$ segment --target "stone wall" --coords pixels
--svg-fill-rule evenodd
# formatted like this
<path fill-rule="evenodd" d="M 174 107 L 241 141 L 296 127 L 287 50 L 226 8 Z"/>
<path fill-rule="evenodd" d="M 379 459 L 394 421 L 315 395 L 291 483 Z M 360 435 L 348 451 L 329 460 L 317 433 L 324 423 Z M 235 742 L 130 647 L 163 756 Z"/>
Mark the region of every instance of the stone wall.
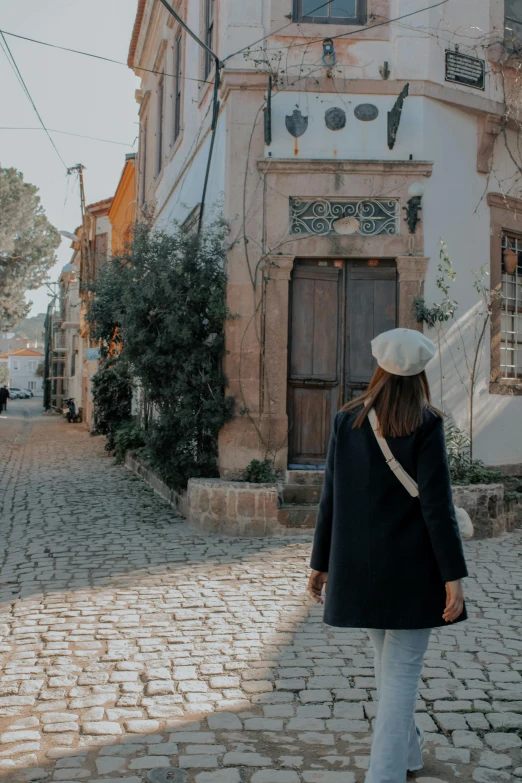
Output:
<path fill-rule="evenodd" d="M 312 532 L 317 511 L 317 505 L 295 506 L 296 511 L 302 512 L 304 508 L 308 508 L 306 525 L 301 518 L 296 521 L 292 512 L 293 505 L 280 506 L 280 488 L 276 483 L 265 484 L 198 478 L 189 480 L 187 492 L 179 493 L 169 488 L 144 462 L 134 455 L 126 454 L 125 465 L 137 475 L 141 477 L 182 516 L 194 527 L 208 532 L 242 536 L 297 535 Z M 474 524 L 475 538 L 492 538 L 522 525 L 522 502 L 505 502 L 504 484 L 453 486 L 454 503 L 466 509 Z"/>
<path fill-rule="evenodd" d="M 192 526 L 211 532 L 245 536 L 258 536 L 290 533 L 294 532 L 280 525 L 278 517 L 278 488 L 276 484 L 262 484 L 234 481 L 225 481 L 218 479 L 198 479 L 189 480 L 187 493 L 189 513 L 188 519 Z"/>
<path fill-rule="evenodd" d="M 125 466 L 134 473 L 142 478 L 152 489 L 172 506 L 176 511 L 178 516 L 187 518 L 189 514 L 186 492 L 179 493 L 168 487 L 146 463 L 131 452 L 127 452 L 124 462 Z"/>
<path fill-rule="evenodd" d="M 488 484 L 457 486 L 453 486 L 453 496 L 455 504 L 464 508 L 469 513 L 474 525 L 474 538 L 493 538 L 522 524 L 522 504 L 513 502 L 506 503 L 504 497 L 504 484 Z"/>

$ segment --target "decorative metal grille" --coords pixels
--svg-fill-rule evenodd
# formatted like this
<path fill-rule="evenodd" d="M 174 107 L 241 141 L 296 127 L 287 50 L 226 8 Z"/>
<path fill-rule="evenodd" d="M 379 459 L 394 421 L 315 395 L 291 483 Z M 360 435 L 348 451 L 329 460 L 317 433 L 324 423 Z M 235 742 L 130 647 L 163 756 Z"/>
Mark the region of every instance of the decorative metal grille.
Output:
<path fill-rule="evenodd" d="M 502 299 L 500 364 L 501 378 L 506 379 L 522 379 L 522 237 L 503 235 L 502 283 Z M 506 250 L 513 250 L 518 257 L 513 273 L 509 273 L 506 268 L 505 258 Z"/>
<path fill-rule="evenodd" d="M 481 90 L 485 90 L 485 64 L 484 60 L 455 51 L 446 50 L 446 73 L 445 77 L 447 81 L 473 87 Z"/>
<path fill-rule="evenodd" d="M 337 200 L 318 199 L 312 200 L 306 200 L 290 198 L 290 233 L 294 235 L 305 234 L 325 235 L 334 234 L 355 234 L 367 236 L 373 236 L 381 234 L 394 235 L 399 235 L 400 231 L 399 214 L 399 200 L 371 200 L 367 199 Z"/>

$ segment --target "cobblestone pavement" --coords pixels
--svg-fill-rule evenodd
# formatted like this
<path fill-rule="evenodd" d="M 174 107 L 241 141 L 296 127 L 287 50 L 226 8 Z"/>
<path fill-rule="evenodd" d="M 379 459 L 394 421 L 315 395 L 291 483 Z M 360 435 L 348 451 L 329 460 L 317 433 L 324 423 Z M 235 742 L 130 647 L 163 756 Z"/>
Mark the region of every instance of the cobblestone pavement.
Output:
<path fill-rule="evenodd" d="M 193 531 L 142 483 L 104 453 L 102 441 L 57 417 L 42 416 L 38 401 L 15 401 L 0 419 L 0 485 L 2 560 L 0 600 L 0 779 L 15 783 L 33 780 L 138 783 L 193 783 L 363 783 L 368 758 L 370 724 L 376 708 L 371 651 L 364 631 L 324 628 L 319 608 L 311 607 L 304 593 L 310 544 L 307 538 L 240 539 L 206 535 Z M 425 768 L 417 776 L 418 783 L 519 781 L 522 777 L 522 635 L 522 532 L 518 531 L 492 541 L 477 541 L 466 545 L 472 578 L 466 580 L 471 619 L 466 624 L 434 632 L 428 654 L 418 706 L 418 721 L 428 734 Z"/>

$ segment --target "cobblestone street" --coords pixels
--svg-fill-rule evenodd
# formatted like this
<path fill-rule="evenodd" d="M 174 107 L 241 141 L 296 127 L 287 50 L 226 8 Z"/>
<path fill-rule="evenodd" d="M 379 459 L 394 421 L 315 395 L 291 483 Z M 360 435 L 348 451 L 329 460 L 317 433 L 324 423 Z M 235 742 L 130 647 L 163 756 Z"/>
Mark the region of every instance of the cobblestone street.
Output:
<path fill-rule="evenodd" d="M 19 400 L 0 416 L 0 492 L 2 556 L 0 592 L 0 779 L 15 783 L 33 780 L 138 783 L 240 783 L 363 783 L 368 760 L 371 722 L 376 709 L 371 650 L 365 631 L 326 628 L 305 594 L 310 537 L 241 539 L 204 535 L 193 530 L 145 485 L 104 453 L 102 438 L 91 438 L 80 425 L 69 425 L 59 416 L 42 416 L 39 400 Z M 490 783 L 522 780 L 522 534 L 520 530 L 491 541 L 474 541 L 465 545 L 471 576 L 466 582 L 470 621 L 433 632 L 418 704 L 418 722 L 427 732 L 425 767 L 415 778 L 420 783 L 467 781 Z"/>

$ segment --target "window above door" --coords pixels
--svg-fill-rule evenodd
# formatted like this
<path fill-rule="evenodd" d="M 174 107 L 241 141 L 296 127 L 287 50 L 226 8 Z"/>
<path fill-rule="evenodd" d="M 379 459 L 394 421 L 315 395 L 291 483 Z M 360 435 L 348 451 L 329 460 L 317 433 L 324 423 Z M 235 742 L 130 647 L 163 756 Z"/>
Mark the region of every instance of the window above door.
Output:
<path fill-rule="evenodd" d="M 294 0 L 293 19 L 296 22 L 304 22 L 324 24 L 342 24 L 353 25 L 366 23 L 366 0 Z"/>

